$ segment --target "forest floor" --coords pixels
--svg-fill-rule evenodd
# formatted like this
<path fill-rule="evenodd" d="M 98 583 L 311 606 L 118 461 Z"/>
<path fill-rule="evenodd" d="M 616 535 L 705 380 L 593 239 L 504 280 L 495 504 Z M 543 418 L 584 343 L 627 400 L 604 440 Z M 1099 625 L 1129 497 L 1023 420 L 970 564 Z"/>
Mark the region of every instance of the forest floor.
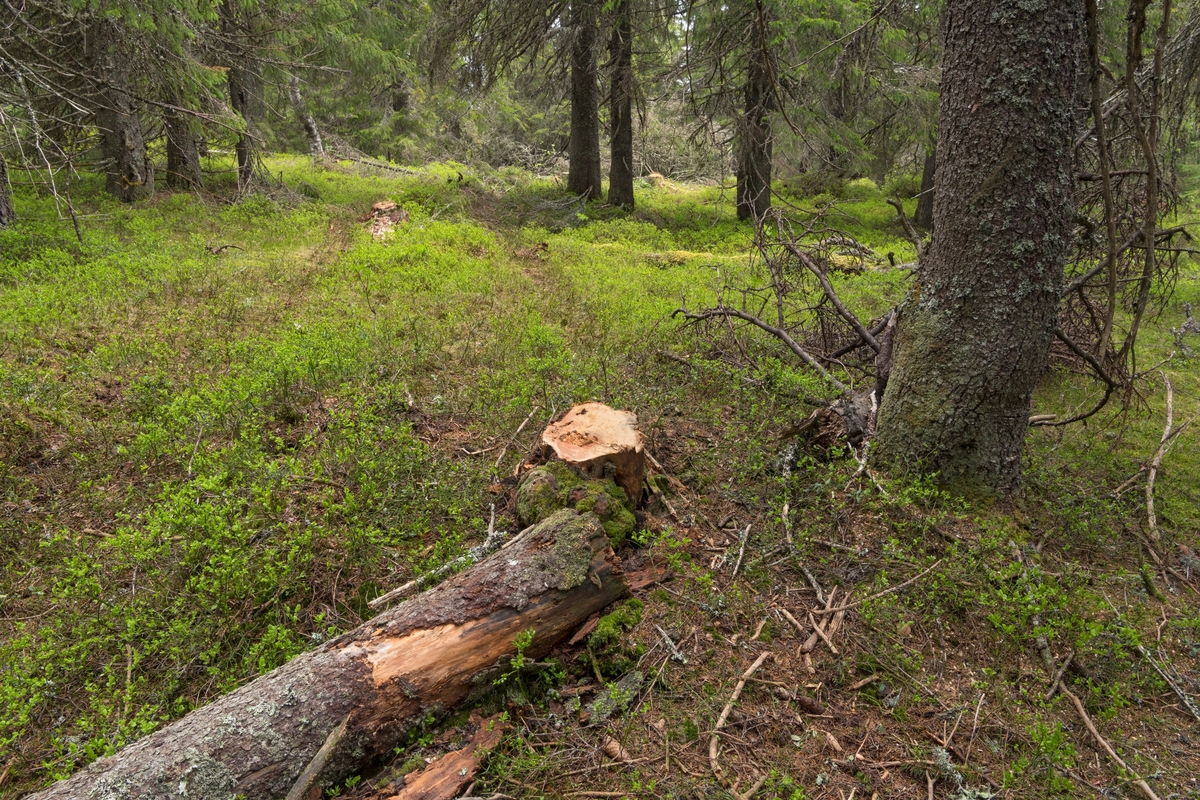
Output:
<path fill-rule="evenodd" d="M 1143 381 L 1139 403 L 1072 428 L 1031 428 L 1022 497 L 1013 509 L 948 496 L 930 482 L 861 471 L 850 456 L 810 451 L 778 436 L 809 413 L 797 396 L 828 396 L 826 386 L 792 364 L 772 340 L 742 333 L 721 342 L 670 317 L 675 308 L 710 302 L 719 284 L 753 279 L 751 228 L 733 218 L 731 190 L 640 181 L 635 213 L 573 200 L 552 180 L 450 164 L 400 172 L 282 158 L 268 162 L 289 190 L 232 204 L 217 197 L 165 192 L 132 208 L 104 200 L 100 178 L 72 186 L 84 243 L 48 199 L 18 185 L 19 225 L 0 233 L 0 799 L 14 797 L 69 773 L 372 616 L 366 602 L 480 542 L 494 506 L 498 528 L 514 530 L 513 476 L 545 422 L 577 401 L 597 399 L 637 413 L 651 453 L 682 486 L 640 516 L 640 531 L 621 553 L 628 567 L 664 571 L 603 626 L 609 636 L 561 649 L 545 671 L 499 685 L 480 703 L 506 715 L 507 730 L 472 793 L 518 797 L 837 798 L 1136 797 L 1135 772 L 1165 798 L 1200 798 L 1200 721 L 1179 697 L 1200 698 L 1200 475 L 1197 425 L 1182 431 L 1165 457 L 1155 490 L 1164 572 L 1146 548 L 1145 467 L 1164 431 L 1164 374 L 1173 382 L 1176 426 L 1200 412 L 1200 371 L 1178 351 Z M 798 217 L 833 201 L 829 218 L 880 257 L 833 278 L 842 297 L 863 317 L 879 316 L 905 292 L 910 274 L 885 265 L 913 257 L 881 188 L 859 180 L 817 197 L 784 196 Z M 325 794 L 376 798 L 462 737 L 466 708 L 397 748 L 394 761 Z M 1186 260 L 1167 308 L 1141 340 L 1140 364 L 1152 365 L 1172 355 L 1185 301 L 1200 307 L 1200 268 Z M 1063 370 L 1039 390 L 1033 413 L 1066 413 L 1090 400 L 1095 389 Z M 1040 636 L 1094 725 L 1129 767 L 1126 773 L 1100 748 L 1068 696 L 1048 698 Z M 832 604 L 851 603 L 831 641 L 799 653 L 809 610 L 821 608 L 815 584 Z M 739 677 L 766 652 L 722 731 L 714 778 L 708 741 Z M 382 199 L 404 209 L 384 231 L 364 217 Z M 618 765 L 602 753 L 607 738 L 618 739 L 634 763 Z M 607 715 L 593 701 L 605 691 L 618 708 Z"/>

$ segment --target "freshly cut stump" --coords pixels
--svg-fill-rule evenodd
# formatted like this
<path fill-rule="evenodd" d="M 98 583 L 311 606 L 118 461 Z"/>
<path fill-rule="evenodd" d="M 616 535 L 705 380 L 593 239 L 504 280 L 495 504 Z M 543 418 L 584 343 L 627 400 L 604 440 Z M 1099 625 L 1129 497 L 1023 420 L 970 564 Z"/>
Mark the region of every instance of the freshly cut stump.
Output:
<path fill-rule="evenodd" d="M 633 413 L 614 409 L 602 403 L 591 402 L 575 406 L 546 428 L 542 435 L 543 444 L 553 452 L 554 456 L 579 470 L 586 478 L 597 479 L 610 477 L 623 488 L 635 506 L 640 498 L 645 471 L 644 437 L 637 427 L 637 418 Z M 611 465 L 612 475 L 606 475 L 606 465 Z"/>
<path fill-rule="evenodd" d="M 525 655 L 538 659 L 607 605 L 629 594 L 619 563 L 596 516 L 564 508 L 473 567 L 260 678 L 40 792 L 27 796 L 27 800 L 71 799 L 76 800 L 233 800 L 274 800 L 285 797 L 326 741 L 336 742 L 311 786 L 332 786 L 372 765 L 433 715 L 442 715 L 464 699 L 473 687 L 475 677 L 515 651 L 513 641 L 526 630 L 536 631 Z"/>

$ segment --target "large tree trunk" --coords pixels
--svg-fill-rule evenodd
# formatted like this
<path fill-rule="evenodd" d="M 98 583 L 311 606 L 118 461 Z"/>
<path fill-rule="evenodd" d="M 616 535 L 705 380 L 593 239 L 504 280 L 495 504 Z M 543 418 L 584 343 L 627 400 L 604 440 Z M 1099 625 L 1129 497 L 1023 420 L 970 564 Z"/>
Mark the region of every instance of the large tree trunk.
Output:
<path fill-rule="evenodd" d="M 129 87 L 129 60 L 127 54 L 120 52 L 121 32 L 111 22 L 102 22 L 98 28 L 96 38 L 97 73 L 102 79 L 96 119 L 104 157 L 107 191 L 124 203 L 154 194 L 154 170 L 147 156 L 137 106 Z"/>
<path fill-rule="evenodd" d="M 315 119 L 307 108 L 300 90 L 300 84 L 298 76 L 294 74 L 289 78 L 289 95 L 293 110 L 303 127 L 308 141 L 310 155 L 317 157 L 324 154 L 324 149 L 318 126 Z"/>
<path fill-rule="evenodd" d="M 738 157 L 736 199 L 737 217 L 742 220 L 761 220 L 771 206 L 772 143 L 770 123 L 767 114 L 772 108 L 769 66 L 766 62 L 767 54 L 764 40 L 765 32 L 757 21 L 753 25 L 752 41 L 747 43 L 749 64 L 747 70 L 745 92 L 745 112 L 739 121 L 738 132 Z"/>
<path fill-rule="evenodd" d="M 12 196 L 6 161 L 2 153 L 0 153 L 0 229 L 12 223 L 15 217 L 12 201 Z"/>
<path fill-rule="evenodd" d="M 1008 493 L 1018 481 L 1032 393 L 1045 368 L 1055 326 L 1064 262 L 1070 246 L 1073 214 L 1072 144 L 1077 57 L 1082 22 L 1075 3 L 1029 3 L 1022 0 L 950 0 L 946 6 L 947 33 L 937 146 L 934 215 L 937 234 L 912 290 L 899 308 L 890 380 L 880 408 L 876 441 L 878 458 L 894 467 L 938 474 L 941 481 L 961 492 Z"/>
<path fill-rule="evenodd" d="M 185 190 L 202 188 L 202 176 L 198 139 L 187 116 L 169 106 L 164 109 L 163 115 L 166 138 L 167 166 L 166 183 L 172 188 Z"/>
<path fill-rule="evenodd" d="M 319 772 L 319 783 L 329 787 L 370 766 L 432 714 L 443 714 L 469 695 L 475 677 L 515 650 L 513 642 L 523 631 L 536 631 L 524 655 L 538 659 L 602 608 L 628 593 L 619 564 L 595 515 L 563 509 L 479 564 L 222 698 L 30 798 L 139 798 L 203 800 L 263 800 L 283 798 L 326 741 L 336 742 Z"/>
<path fill-rule="evenodd" d="M 602 186 L 599 135 L 599 92 L 596 44 L 598 37 L 595 0 L 574 0 L 571 9 L 571 21 L 573 33 L 571 70 L 571 109 L 569 157 L 568 190 L 588 198 L 600 197 Z"/>
<path fill-rule="evenodd" d="M 632 27 L 628 0 L 619 0 L 617 11 L 618 18 L 614 27 L 610 48 L 612 63 L 612 74 L 610 92 L 610 120 L 611 124 L 610 145 L 611 158 L 609 180 L 608 202 L 614 206 L 634 207 L 633 178 L 633 142 L 632 105 L 634 82 L 632 63 Z"/>
<path fill-rule="evenodd" d="M 933 226 L 934 187 L 936 171 L 936 144 L 931 143 L 925 157 L 919 196 L 914 216 L 914 225 L 926 230 L 931 230 Z"/>

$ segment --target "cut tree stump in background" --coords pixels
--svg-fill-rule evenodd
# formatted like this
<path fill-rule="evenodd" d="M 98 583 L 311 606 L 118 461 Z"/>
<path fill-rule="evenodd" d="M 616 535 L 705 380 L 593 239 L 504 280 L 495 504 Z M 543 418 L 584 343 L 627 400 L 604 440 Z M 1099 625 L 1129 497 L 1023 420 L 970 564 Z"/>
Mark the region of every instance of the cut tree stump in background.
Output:
<path fill-rule="evenodd" d="M 514 651 L 513 640 L 531 628 L 536 633 L 525 655 L 538 659 L 600 610 L 629 592 L 604 530 L 594 515 L 564 508 L 477 565 L 260 678 L 40 792 L 28 796 L 27 800 L 74 798 L 193 800 L 267 800 L 284 797 L 339 724 L 347 727 L 320 772 L 319 785 L 333 785 L 369 767 L 432 714 L 444 713 L 463 700 L 472 688 L 474 677 Z"/>
<path fill-rule="evenodd" d="M 616 410 L 598 401 L 575 406 L 546 428 L 542 435 L 542 442 L 557 458 L 577 469 L 586 477 L 593 479 L 611 478 L 626 492 L 635 507 L 640 498 L 645 469 L 644 437 L 638 429 L 636 416 L 632 412 Z M 606 476 L 606 468 L 613 473 Z"/>

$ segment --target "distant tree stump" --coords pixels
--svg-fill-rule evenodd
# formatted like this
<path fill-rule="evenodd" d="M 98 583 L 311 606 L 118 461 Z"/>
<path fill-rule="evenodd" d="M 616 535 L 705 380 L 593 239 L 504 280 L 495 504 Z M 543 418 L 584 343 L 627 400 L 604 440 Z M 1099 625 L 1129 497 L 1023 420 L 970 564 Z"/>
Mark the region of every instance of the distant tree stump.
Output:
<path fill-rule="evenodd" d="M 638 503 L 645 474 L 644 437 L 638 429 L 636 415 L 627 411 L 616 410 L 602 403 L 591 402 L 574 406 L 559 419 L 548 426 L 542 434 L 543 445 L 557 458 L 571 466 L 590 479 L 610 478 L 624 490 L 634 505 Z"/>

